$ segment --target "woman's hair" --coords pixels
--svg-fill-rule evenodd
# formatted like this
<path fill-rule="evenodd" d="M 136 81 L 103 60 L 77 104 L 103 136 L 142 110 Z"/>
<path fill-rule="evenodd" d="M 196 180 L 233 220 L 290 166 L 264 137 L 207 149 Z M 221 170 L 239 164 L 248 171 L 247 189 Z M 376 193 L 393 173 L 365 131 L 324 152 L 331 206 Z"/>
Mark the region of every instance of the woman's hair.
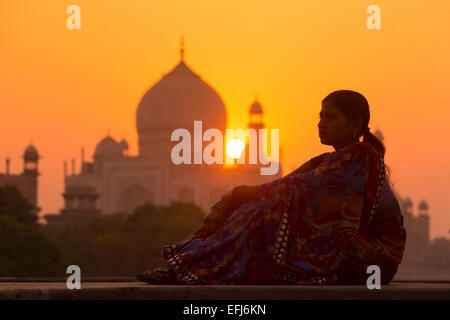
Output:
<path fill-rule="evenodd" d="M 363 141 L 367 141 L 375 147 L 384 156 L 386 149 L 384 143 L 367 129 L 370 118 L 369 104 L 364 96 L 357 92 L 349 90 L 339 90 L 331 93 L 323 99 L 322 104 L 329 103 L 338 108 L 345 116 L 349 120 L 360 118 L 364 121 L 361 129 L 357 134 L 357 138 L 363 135 Z"/>

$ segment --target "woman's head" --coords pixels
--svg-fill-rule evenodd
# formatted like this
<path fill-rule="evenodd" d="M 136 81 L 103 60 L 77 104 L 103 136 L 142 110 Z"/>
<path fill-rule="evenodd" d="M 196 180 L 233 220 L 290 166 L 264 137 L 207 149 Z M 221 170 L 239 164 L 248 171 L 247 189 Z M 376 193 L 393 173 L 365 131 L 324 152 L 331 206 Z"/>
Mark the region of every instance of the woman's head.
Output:
<path fill-rule="evenodd" d="M 339 90 L 331 93 L 322 100 L 322 109 L 320 113 L 320 120 L 318 125 L 321 142 L 326 145 L 332 145 L 336 150 L 358 141 L 363 134 L 363 141 L 367 141 L 384 154 L 385 152 L 385 147 L 382 141 L 380 140 L 369 131 L 368 125 L 370 118 L 370 114 L 368 102 L 363 95 L 357 92 L 349 90 Z"/>

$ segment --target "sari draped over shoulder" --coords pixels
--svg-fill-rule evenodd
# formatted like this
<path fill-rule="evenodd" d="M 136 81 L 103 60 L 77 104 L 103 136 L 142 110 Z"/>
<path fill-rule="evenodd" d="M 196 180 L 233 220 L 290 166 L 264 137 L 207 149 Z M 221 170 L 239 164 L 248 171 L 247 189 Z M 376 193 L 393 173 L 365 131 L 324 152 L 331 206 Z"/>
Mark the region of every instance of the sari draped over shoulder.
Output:
<path fill-rule="evenodd" d="M 377 216 L 379 206 L 388 187 L 385 177 L 383 158 L 372 145 L 363 142 L 356 143 L 331 153 L 327 153 L 320 165 L 309 171 L 277 179 L 262 185 L 261 198 L 247 202 L 236 210 L 226 219 L 215 233 L 206 235 L 204 226 L 177 243 L 163 247 L 163 255 L 174 271 L 178 280 L 185 284 L 262 284 L 281 283 L 304 284 L 329 284 L 338 283 L 338 277 L 343 277 L 354 270 L 346 268 L 352 261 L 356 266 L 369 262 L 361 251 L 372 246 L 373 239 L 367 239 L 366 247 L 361 241 L 360 231 L 368 227 Z M 387 260 L 400 263 L 401 255 L 395 249 L 402 247 L 401 241 L 405 235 L 401 233 L 392 242 L 392 247 L 379 246 L 377 251 L 388 256 Z M 386 221 L 399 221 L 397 216 Z M 377 235 L 372 235 L 377 240 L 379 245 L 381 240 Z M 355 248 L 359 248 L 360 254 L 354 255 Z"/>

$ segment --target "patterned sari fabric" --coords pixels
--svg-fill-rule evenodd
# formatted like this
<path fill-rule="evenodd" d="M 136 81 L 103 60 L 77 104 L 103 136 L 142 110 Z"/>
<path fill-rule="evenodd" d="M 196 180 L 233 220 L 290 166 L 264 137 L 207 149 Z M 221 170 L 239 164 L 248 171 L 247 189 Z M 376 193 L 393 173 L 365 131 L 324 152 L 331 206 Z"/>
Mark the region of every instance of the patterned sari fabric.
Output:
<path fill-rule="evenodd" d="M 306 172 L 284 177 L 262 185 L 261 199 L 250 201 L 240 207 L 229 216 L 215 233 L 206 235 L 204 226 L 176 244 L 163 246 L 163 254 L 181 282 L 185 284 L 273 284 L 281 283 L 298 284 L 336 284 L 350 274 L 356 270 L 362 275 L 361 268 L 373 262 L 381 262 L 381 255 L 387 267 L 401 258 L 404 234 L 400 232 L 394 239 L 390 238 L 389 230 L 392 225 L 399 221 L 397 216 L 378 222 L 378 229 L 363 235 L 360 231 L 375 223 L 378 206 L 389 188 L 385 180 L 383 159 L 369 143 L 356 143 L 326 155 L 318 167 Z M 368 248 L 373 253 L 366 256 Z M 382 235 L 375 233 L 387 231 Z M 350 270 L 349 265 L 355 266 Z"/>
<path fill-rule="evenodd" d="M 402 259 L 405 248 L 406 238 L 406 232 L 399 204 L 388 184 L 386 184 L 383 192 L 381 205 L 370 224 L 360 231 L 354 245 L 348 262 L 337 270 L 338 276 L 338 284 L 360 284 L 365 283 L 368 276 L 366 270 L 369 265 L 376 265 L 380 267 L 381 275 L 381 284 L 387 284 L 392 280 Z"/>

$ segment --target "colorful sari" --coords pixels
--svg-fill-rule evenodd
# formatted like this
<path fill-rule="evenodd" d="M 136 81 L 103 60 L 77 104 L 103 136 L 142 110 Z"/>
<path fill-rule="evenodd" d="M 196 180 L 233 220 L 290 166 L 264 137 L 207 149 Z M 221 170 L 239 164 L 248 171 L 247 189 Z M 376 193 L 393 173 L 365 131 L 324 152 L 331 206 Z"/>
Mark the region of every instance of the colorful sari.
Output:
<path fill-rule="evenodd" d="M 400 262 L 403 252 L 405 236 L 402 221 L 397 214 L 377 221 L 377 214 L 384 195 L 390 195 L 389 185 L 386 181 L 383 158 L 372 145 L 362 141 L 330 153 L 326 153 L 318 167 L 306 172 L 284 177 L 262 185 L 261 198 L 247 202 L 229 216 L 215 233 L 206 235 L 204 226 L 176 244 L 163 246 L 163 255 L 174 271 L 178 280 L 184 284 L 326 284 L 352 283 L 353 278 L 361 282 L 367 265 L 380 263 L 381 273 L 387 265 L 391 271 Z M 375 221 L 380 225 L 370 232 L 365 232 Z"/>

